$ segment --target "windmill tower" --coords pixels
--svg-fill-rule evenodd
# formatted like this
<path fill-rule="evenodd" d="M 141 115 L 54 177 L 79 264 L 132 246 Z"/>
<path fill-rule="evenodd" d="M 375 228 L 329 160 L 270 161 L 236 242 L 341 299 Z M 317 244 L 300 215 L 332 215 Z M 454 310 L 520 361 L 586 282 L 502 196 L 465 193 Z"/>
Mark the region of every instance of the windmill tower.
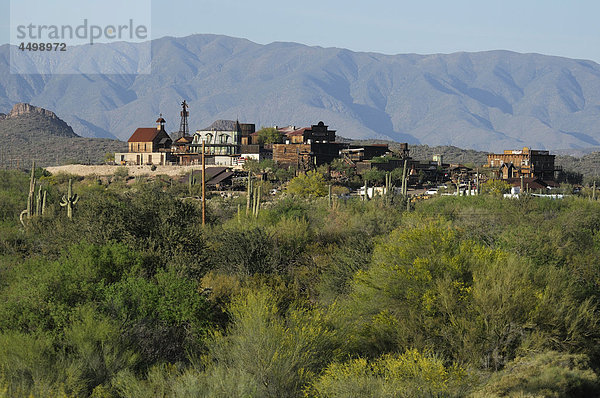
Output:
<path fill-rule="evenodd" d="M 189 112 L 187 111 L 188 107 L 188 105 L 185 100 L 184 100 L 181 105 L 182 105 L 182 111 L 180 112 L 181 118 L 180 126 L 178 134 L 178 138 L 186 137 L 189 136 L 189 131 L 188 120 Z"/>

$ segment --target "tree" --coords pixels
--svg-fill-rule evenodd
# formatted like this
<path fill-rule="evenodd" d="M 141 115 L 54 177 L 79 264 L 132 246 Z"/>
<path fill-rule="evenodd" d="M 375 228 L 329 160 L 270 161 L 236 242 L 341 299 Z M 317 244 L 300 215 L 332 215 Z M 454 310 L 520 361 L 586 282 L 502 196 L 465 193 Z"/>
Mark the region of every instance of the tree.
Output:
<path fill-rule="evenodd" d="M 253 159 L 249 159 L 247 160 L 246 160 L 243 166 L 243 169 L 248 172 L 254 174 L 256 174 L 260 172 L 260 167 L 259 162 Z"/>
<path fill-rule="evenodd" d="M 330 167 L 331 171 L 335 171 L 339 172 L 342 176 L 349 177 L 351 173 L 353 168 L 346 162 L 342 159 L 335 159 L 331 162 Z"/>
<path fill-rule="evenodd" d="M 385 179 L 385 175 L 386 175 L 385 171 L 377 169 L 378 168 L 373 168 L 368 170 L 363 173 L 363 178 L 365 182 L 382 183 Z"/>
<path fill-rule="evenodd" d="M 483 194 L 487 194 L 497 196 L 499 196 L 510 191 L 511 185 L 507 182 L 502 180 L 496 179 L 490 179 L 481 185 L 481 189 Z"/>
<path fill-rule="evenodd" d="M 277 129 L 273 127 L 263 127 L 257 132 L 259 144 L 263 145 L 264 144 L 274 144 L 282 142 L 282 137 L 281 133 L 279 133 Z"/>
<path fill-rule="evenodd" d="M 583 183 L 583 174 L 578 172 L 566 170 L 559 172 L 557 178 L 557 182 L 561 183 L 565 183 L 565 182 L 572 185 L 581 184 Z"/>
<path fill-rule="evenodd" d="M 321 174 L 314 171 L 309 171 L 308 173 L 297 176 L 290 181 L 287 187 L 287 191 L 292 194 L 307 197 L 313 196 L 320 197 L 327 195 L 328 191 L 324 178 Z"/>

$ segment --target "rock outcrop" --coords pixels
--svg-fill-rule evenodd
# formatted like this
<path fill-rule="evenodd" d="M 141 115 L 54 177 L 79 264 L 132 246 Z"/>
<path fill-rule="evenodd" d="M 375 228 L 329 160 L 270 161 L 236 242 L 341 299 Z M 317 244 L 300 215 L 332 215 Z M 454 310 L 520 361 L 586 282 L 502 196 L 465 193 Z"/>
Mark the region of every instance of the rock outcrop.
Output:
<path fill-rule="evenodd" d="M 40 107 L 37 107 L 27 103 L 16 103 L 11 110 L 8 115 L 0 114 L 5 116 L 5 118 L 12 118 L 17 117 L 22 115 L 33 114 L 39 114 L 47 117 L 53 119 L 59 119 L 54 112 L 45 109 Z"/>

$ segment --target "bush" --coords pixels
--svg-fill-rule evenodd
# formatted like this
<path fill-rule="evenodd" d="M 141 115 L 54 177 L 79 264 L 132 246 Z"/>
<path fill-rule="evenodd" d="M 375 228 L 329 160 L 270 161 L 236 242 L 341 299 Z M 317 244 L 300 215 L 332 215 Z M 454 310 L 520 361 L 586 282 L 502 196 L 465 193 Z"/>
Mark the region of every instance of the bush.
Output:
<path fill-rule="evenodd" d="M 473 394 L 473 398 L 514 396 L 543 397 L 597 397 L 600 390 L 600 380 L 598 376 L 590 367 L 588 358 L 584 355 L 562 353 L 551 351 L 549 352 L 519 358 L 507 365 L 504 370 L 493 375 L 485 385 Z"/>
<path fill-rule="evenodd" d="M 303 387 L 328 363 L 335 358 L 337 343 L 335 333 L 325 326 L 324 316 L 320 311 L 297 308 L 290 308 L 285 317 L 281 316 L 275 299 L 269 291 L 265 288 L 246 292 L 232 302 L 229 309 L 232 317 L 232 322 L 226 334 L 216 333 L 209 347 L 212 366 L 207 370 L 209 390 L 209 396 L 216 397 L 256 396 L 265 397 L 299 397 Z"/>
<path fill-rule="evenodd" d="M 122 167 L 119 167 L 115 170 L 114 177 L 120 180 L 125 179 L 129 176 L 129 171 L 128 167 L 124 166 L 120 166 Z"/>
<path fill-rule="evenodd" d="M 424 355 L 416 350 L 409 350 L 401 355 L 386 355 L 370 362 L 362 358 L 355 359 L 345 363 L 332 363 L 315 382 L 309 387 L 306 395 L 319 398 L 352 397 L 463 397 L 470 387 L 470 381 L 466 371 L 456 366 L 445 366 L 442 360 L 430 355 Z"/>
<path fill-rule="evenodd" d="M 324 178 L 321 174 L 314 171 L 309 171 L 308 173 L 300 175 L 294 178 L 288 183 L 287 190 L 290 194 L 297 195 L 303 197 L 320 197 L 328 195 L 328 189 Z"/>
<path fill-rule="evenodd" d="M 494 179 L 490 179 L 481 185 L 481 194 L 487 194 L 496 196 L 500 196 L 506 193 L 510 192 L 511 186 L 508 182 L 502 180 Z"/>

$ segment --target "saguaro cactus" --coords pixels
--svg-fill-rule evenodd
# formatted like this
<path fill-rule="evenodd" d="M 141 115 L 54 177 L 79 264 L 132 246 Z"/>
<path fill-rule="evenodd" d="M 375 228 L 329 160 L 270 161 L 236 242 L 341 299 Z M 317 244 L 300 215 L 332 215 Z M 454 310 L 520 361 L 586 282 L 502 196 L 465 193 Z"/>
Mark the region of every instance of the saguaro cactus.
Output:
<path fill-rule="evenodd" d="M 39 186 L 36 201 L 36 210 L 35 215 L 38 216 L 42 214 L 42 188 L 43 187 Z"/>
<path fill-rule="evenodd" d="M 62 207 L 67 207 L 67 215 L 69 219 L 72 219 L 72 216 L 73 206 L 78 202 L 79 198 L 77 194 L 72 195 L 72 179 L 69 179 L 68 190 L 68 191 L 67 195 L 63 195 L 62 200 L 60 203 L 61 208 Z"/>
<path fill-rule="evenodd" d="M 255 218 L 258 217 L 260 208 L 261 198 L 261 186 L 258 186 L 258 188 L 254 189 L 254 193 L 253 204 L 252 213 Z"/>
<path fill-rule="evenodd" d="M 190 196 L 192 195 L 192 191 L 193 187 L 195 184 L 195 179 L 193 175 L 193 171 L 190 171 L 188 178 L 188 191 Z"/>
<path fill-rule="evenodd" d="M 27 204 L 27 208 L 21 212 L 20 217 L 19 217 L 22 224 L 25 228 L 25 223 L 24 218 L 30 219 L 32 217 L 35 200 L 35 191 L 36 181 L 34 176 L 35 174 L 35 161 L 32 161 L 32 167 L 30 177 L 30 184 Z"/>
<path fill-rule="evenodd" d="M 45 213 L 46 204 L 47 192 L 45 189 L 43 193 L 42 204 L 41 215 L 44 215 Z"/>
<path fill-rule="evenodd" d="M 405 159 L 404 161 L 402 179 L 402 189 L 401 187 L 402 195 L 405 196 L 406 196 L 407 192 L 407 184 L 408 186 L 407 177 L 407 165 L 408 161 Z"/>
<path fill-rule="evenodd" d="M 253 192 L 252 182 L 251 175 L 250 171 L 248 172 L 247 183 L 247 199 L 246 210 L 246 214 L 248 217 L 250 211 L 252 198 Z"/>
<path fill-rule="evenodd" d="M 255 210 L 255 217 L 258 217 L 260 209 L 261 202 L 262 186 L 259 186 L 258 188 L 256 205 Z"/>

